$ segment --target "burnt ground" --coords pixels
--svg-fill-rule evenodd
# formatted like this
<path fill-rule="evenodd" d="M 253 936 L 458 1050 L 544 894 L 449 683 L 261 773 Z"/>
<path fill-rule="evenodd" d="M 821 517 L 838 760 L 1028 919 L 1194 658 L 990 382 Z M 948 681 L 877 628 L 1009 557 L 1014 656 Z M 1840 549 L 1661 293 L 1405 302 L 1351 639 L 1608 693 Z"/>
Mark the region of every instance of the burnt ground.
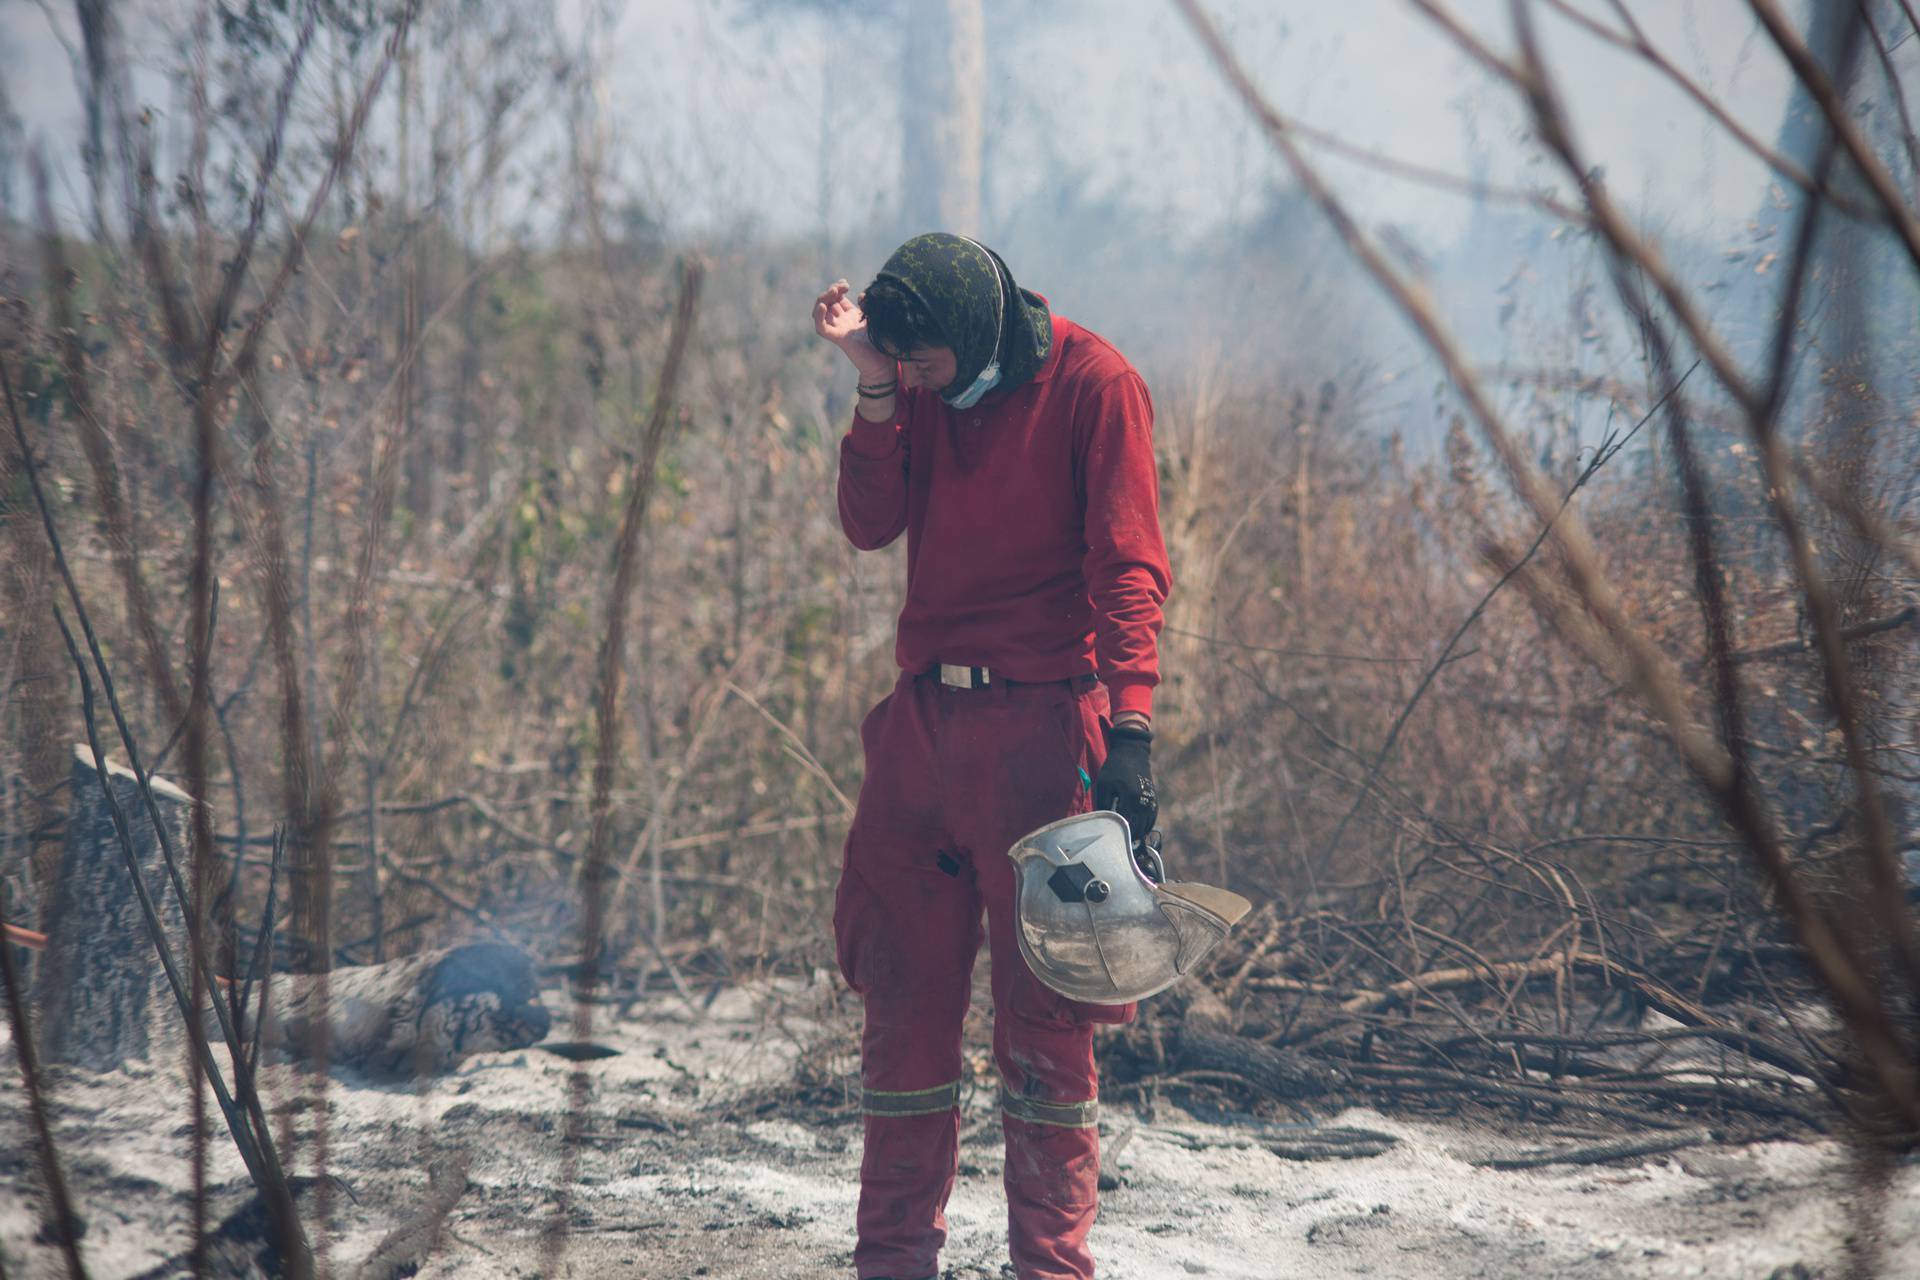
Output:
<path fill-rule="evenodd" d="M 1102 1128 L 1121 1185 L 1106 1194 L 1095 1241 L 1103 1275 L 1132 1280 L 1198 1275 L 1249 1279 L 1279 1276 L 1839 1276 L 1847 1222 L 1845 1155 L 1833 1142 L 1714 1145 L 1602 1165 L 1499 1172 L 1473 1163 L 1553 1138 L 1472 1121 L 1405 1120 L 1354 1108 L 1318 1122 L 1390 1135 L 1395 1143 L 1360 1143 L 1343 1160 L 1294 1141 L 1314 1132 L 1225 1114 L 1193 1115 L 1165 1103 L 1152 1110 L 1110 1104 Z M 600 1041 L 618 1053 L 585 1064 L 593 1089 L 560 1275 L 747 1280 L 849 1277 L 860 1130 L 844 1094 L 852 1063 L 851 1028 L 825 980 L 808 987 L 728 989 L 699 1017 L 673 997 L 653 998 L 601 1027 Z M 554 1220 L 571 1062 L 537 1049 L 470 1058 L 453 1074 L 420 1087 L 334 1078 L 324 1101 L 332 1214 L 321 1245 L 344 1276 L 423 1201 L 434 1162 L 465 1155 L 471 1178 L 422 1277 L 543 1275 L 543 1231 Z M 174 1274 L 189 1241 L 189 1130 L 181 1068 L 169 1062 L 102 1075 L 64 1074 L 57 1082 L 58 1138 L 87 1233 L 82 1245 L 90 1273 L 101 1280 Z M 966 1106 L 961 1175 L 950 1210 L 949 1277 L 1000 1277 L 1005 1246 L 997 1122 L 986 1064 Z M 36 1240 L 37 1202 L 22 1094 L 14 1078 L 0 1092 L 0 1258 L 9 1277 L 62 1275 L 58 1250 Z M 1891 1275 L 1920 1274 L 1920 1173 L 1900 1171 L 1885 1232 Z M 311 1175 L 321 1113 L 290 1068 L 270 1068 L 265 1088 L 300 1147 L 299 1173 Z M 214 1144 L 215 1220 L 236 1216 L 230 1234 L 259 1233 L 240 1162 L 223 1135 Z M 320 1188 L 307 1188 L 302 1207 L 317 1223 Z"/>

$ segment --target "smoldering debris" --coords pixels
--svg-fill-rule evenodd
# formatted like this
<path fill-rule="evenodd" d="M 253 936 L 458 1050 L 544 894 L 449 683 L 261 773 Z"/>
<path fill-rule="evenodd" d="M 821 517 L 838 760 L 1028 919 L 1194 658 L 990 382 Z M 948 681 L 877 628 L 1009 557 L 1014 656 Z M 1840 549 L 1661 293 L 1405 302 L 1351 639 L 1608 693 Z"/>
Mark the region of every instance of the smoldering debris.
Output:
<path fill-rule="evenodd" d="M 542 1230 L 552 1210 L 571 1073 L 584 1069 L 591 1080 L 567 1257 L 578 1273 L 764 1280 L 838 1276 L 847 1273 L 860 1146 L 858 1115 L 792 1091 L 815 1046 L 854 1034 L 817 989 L 795 984 L 724 991 L 701 1022 L 672 997 L 653 999 L 599 1029 L 599 1042 L 619 1053 L 579 1063 L 525 1050 L 475 1053 L 442 1076 L 397 1083 L 344 1074 L 327 1093 L 333 1216 L 322 1238 L 337 1274 L 353 1274 L 391 1238 L 451 1201 L 419 1276 L 510 1275 L 537 1267 Z M 1330 1099 L 1311 1121 L 1271 1121 L 1210 1110 L 1170 1092 L 1108 1101 L 1102 1124 L 1110 1188 L 1093 1241 L 1105 1275 L 1132 1280 L 1188 1274 L 1247 1280 L 1281 1274 L 1404 1274 L 1412 1257 L 1423 1275 L 1542 1274 L 1571 1277 L 1821 1274 L 1841 1255 L 1846 1153 L 1828 1139 L 1725 1144 L 1706 1134 L 1673 1151 L 1620 1152 L 1602 1164 L 1566 1163 L 1593 1142 L 1469 1117 L 1410 1119 Z M 190 1240 L 187 1150 L 171 1063 L 104 1073 L 65 1071 L 55 1079 L 56 1121 L 88 1232 L 82 1243 L 90 1274 L 107 1279 L 176 1275 Z M 1006 1257 L 996 1100 L 984 1084 L 964 1100 L 962 1159 L 945 1262 L 952 1276 L 991 1280 Z M 0 1204 L 0 1243 L 10 1274 L 59 1274 L 56 1250 L 34 1241 L 33 1195 Z M 245 1228 L 251 1187 L 231 1150 L 215 1153 L 217 1236 L 257 1267 Z M 1893 1182 L 1888 1275 L 1920 1266 L 1920 1184 L 1903 1168 Z M 296 1064 L 262 1067 L 264 1096 L 298 1140 L 311 1138 L 316 1105 Z M 9 1186 L 24 1186 L 30 1151 L 18 1091 L 0 1095 L 0 1170 Z M 463 1156 L 471 1161 L 457 1184 L 433 1171 Z M 1562 1157 L 1535 1167 L 1502 1167 L 1532 1154 Z"/>

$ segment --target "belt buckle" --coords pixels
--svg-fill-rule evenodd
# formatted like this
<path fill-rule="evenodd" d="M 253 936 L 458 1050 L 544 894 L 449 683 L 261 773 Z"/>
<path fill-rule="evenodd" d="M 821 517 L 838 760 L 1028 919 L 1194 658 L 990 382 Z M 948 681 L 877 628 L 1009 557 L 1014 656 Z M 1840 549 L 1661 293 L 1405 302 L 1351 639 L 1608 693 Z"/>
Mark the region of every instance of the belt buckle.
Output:
<path fill-rule="evenodd" d="M 968 689 L 979 687 L 990 683 L 990 673 L 984 668 L 944 664 L 939 665 L 939 678 L 941 683 L 949 687 Z M 979 673 L 977 684 L 975 678 L 975 672 Z"/>

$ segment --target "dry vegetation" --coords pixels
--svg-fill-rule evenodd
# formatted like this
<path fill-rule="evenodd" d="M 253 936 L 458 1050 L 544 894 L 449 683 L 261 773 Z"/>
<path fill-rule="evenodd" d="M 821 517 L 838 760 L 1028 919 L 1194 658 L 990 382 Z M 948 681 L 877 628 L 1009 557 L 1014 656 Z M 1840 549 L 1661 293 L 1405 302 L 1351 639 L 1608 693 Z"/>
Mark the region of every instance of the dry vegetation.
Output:
<path fill-rule="evenodd" d="M 636 207 L 610 208 L 593 61 L 536 58 L 507 14 L 471 23 L 429 4 L 418 28 L 258 22 L 202 34 L 178 88 L 205 103 L 163 178 L 143 175 L 154 138 L 107 110 L 87 224 L 52 215 L 0 228 L 8 418 L 0 435 L 5 918 L 32 925 L 54 875 L 83 678 L 54 620 L 89 616 L 146 763 L 207 796 L 213 821 L 193 851 L 235 941 L 209 962 L 231 970 L 259 941 L 279 827 L 289 836 L 272 949 L 283 968 L 363 962 L 474 936 L 519 942 L 597 998 L 830 967 L 825 920 L 859 767 L 858 717 L 889 680 L 899 553 L 858 558 L 836 533 L 831 500 L 845 392 L 800 319 L 822 272 L 813 249 L 754 241 L 703 245 L 704 285 L 676 386 L 662 388 L 690 251 L 664 243 Z M 1108 1044 L 1110 1093 L 1177 1091 L 1251 1108 L 1332 1092 L 1415 1108 L 1487 1105 L 1572 1127 L 1851 1132 L 1876 1156 L 1910 1149 L 1920 1122 L 1901 798 L 1917 794 L 1915 428 L 1911 355 L 1793 347 L 1801 290 L 1840 297 L 1849 278 L 1788 260 L 1787 341 L 1747 384 L 1592 184 L 1572 215 L 1618 263 L 1622 307 L 1645 321 L 1634 378 L 1482 381 L 1431 331 L 1462 419 L 1437 459 L 1381 444 L 1366 379 L 1294 387 L 1192 375 L 1157 385 L 1165 525 L 1175 566 L 1156 757 L 1183 874 L 1223 882 L 1263 903 L 1212 969 L 1207 997 L 1167 1002 Z M 544 241 L 504 233 L 533 171 L 555 190 L 559 232 Z M 1910 245 L 1915 208 L 1862 181 L 1847 190 L 1881 234 Z M 1550 77 L 1523 53 L 1489 56 L 1531 99 L 1551 148 Z M 1830 141 L 1799 162 L 1816 176 L 1882 163 Z M 625 646 L 603 651 L 620 577 L 632 579 Z M 289 99 L 250 78 L 303 65 L 306 88 Z M 1856 75 L 1885 34 L 1847 23 Z M 1611 421 L 1609 447 L 1578 449 L 1575 422 Z M 58 531 L 78 599 L 57 574 L 46 525 Z M 622 517 L 638 506 L 637 545 L 617 556 Z M 564 119 L 557 146 L 526 122 Z M 1805 360 L 1792 395 L 1775 374 Z"/>

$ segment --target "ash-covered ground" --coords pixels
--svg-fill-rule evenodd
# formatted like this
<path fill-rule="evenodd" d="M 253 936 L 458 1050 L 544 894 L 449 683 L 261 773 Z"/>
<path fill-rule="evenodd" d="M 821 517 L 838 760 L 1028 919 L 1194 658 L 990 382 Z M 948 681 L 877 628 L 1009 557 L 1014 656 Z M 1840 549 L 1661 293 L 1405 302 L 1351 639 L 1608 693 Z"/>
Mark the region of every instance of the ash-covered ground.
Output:
<path fill-rule="evenodd" d="M 1251 1280 L 1296 1275 L 1402 1277 L 1838 1277 L 1848 1225 L 1845 1152 L 1833 1142 L 1711 1146 L 1607 1165 L 1498 1172 L 1473 1162 L 1550 1141 L 1552 1135 L 1397 1119 L 1356 1108 L 1322 1121 L 1395 1135 L 1398 1145 L 1367 1158 L 1298 1160 L 1274 1154 L 1275 1128 L 1185 1114 L 1162 1103 L 1152 1115 L 1109 1103 L 1102 1128 L 1122 1185 L 1106 1194 L 1094 1242 L 1104 1277 L 1145 1280 L 1192 1275 Z M 561 1275 L 780 1280 L 849 1277 L 859 1146 L 858 1119 L 827 1103 L 832 1089 L 791 1089 L 802 1054 L 835 1069 L 851 1067 L 851 1051 L 821 1059 L 826 983 L 813 988 L 731 988 L 700 1015 L 674 997 L 647 999 L 621 1018 L 602 1012 L 595 1038 L 618 1054 L 585 1063 L 594 1088 Z M 433 1163 L 465 1153 L 471 1178 L 422 1277 L 543 1275 L 543 1233 L 553 1217 L 572 1063 L 537 1049 L 470 1058 L 452 1075 L 421 1085 L 379 1085 L 337 1076 L 325 1092 L 333 1219 L 320 1238 L 335 1276 L 345 1276 L 424 1199 Z M 189 1114 L 180 1066 L 167 1062 L 99 1076 L 64 1074 L 56 1079 L 57 1136 L 86 1230 L 83 1257 L 96 1280 L 180 1273 L 189 1238 Z M 947 1276 L 969 1280 L 1007 1274 L 994 1096 L 985 1079 L 967 1103 L 960 1180 L 951 1203 Z M 64 1275 L 59 1250 L 37 1240 L 39 1205 L 23 1092 L 13 1074 L 0 1092 L 0 1260 L 8 1277 Z M 1887 1276 L 1920 1274 L 1920 1170 L 1898 1172 L 1885 1224 Z M 308 1088 L 288 1067 L 266 1070 L 265 1090 L 295 1133 L 300 1174 L 312 1173 L 318 1109 L 299 1100 Z M 251 1188 L 224 1132 L 214 1142 L 215 1221 L 246 1207 Z M 557 1036 L 567 1025 L 558 994 L 550 993 Z"/>

